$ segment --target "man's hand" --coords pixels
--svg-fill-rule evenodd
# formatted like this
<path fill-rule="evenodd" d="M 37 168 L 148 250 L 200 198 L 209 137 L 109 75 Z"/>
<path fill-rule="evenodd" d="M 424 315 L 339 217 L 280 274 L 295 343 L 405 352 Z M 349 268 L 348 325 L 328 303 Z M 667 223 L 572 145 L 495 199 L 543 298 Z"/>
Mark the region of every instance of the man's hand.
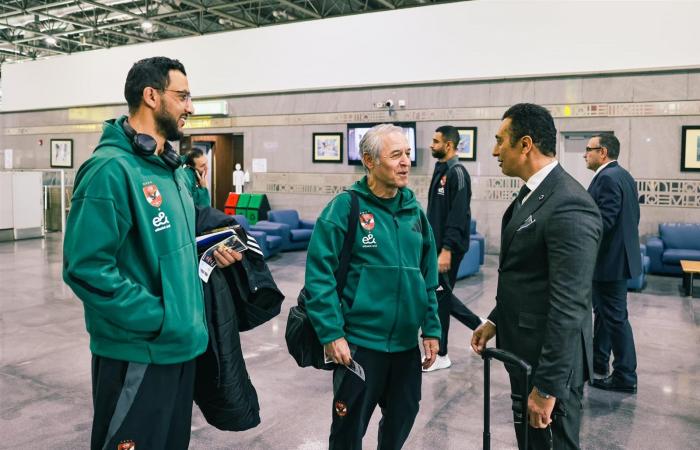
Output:
<path fill-rule="evenodd" d="M 224 246 L 225 247 L 221 249 L 217 248 L 213 254 L 219 268 L 224 268 L 229 266 L 241 260 L 243 256 L 242 254 Z"/>
<path fill-rule="evenodd" d="M 198 185 L 202 188 L 207 188 L 207 179 L 206 177 L 208 169 L 206 166 L 201 173 L 196 168 L 194 171 L 196 175 Z"/>
<path fill-rule="evenodd" d="M 334 363 L 341 364 L 346 366 L 350 364 L 352 360 L 350 349 L 346 340 L 344 337 L 342 337 L 324 345 L 324 350 L 326 355 L 332 359 Z"/>
<path fill-rule="evenodd" d="M 471 346 L 474 352 L 480 355 L 486 347 L 488 341 L 495 336 L 496 332 L 496 328 L 491 322 L 487 321 L 479 326 L 473 333 L 471 342 Z"/>
<path fill-rule="evenodd" d="M 423 369 L 427 369 L 434 363 L 439 351 L 439 339 L 433 338 L 424 338 L 423 341 L 424 351 L 425 357 L 422 363 Z"/>
<path fill-rule="evenodd" d="M 440 253 L 438 257 L 438 269 L 439 273 L 445 273 L 449 271 L 451 266 L 451 251 L 443 248 Z"/>
<path fill-rule="evenodd" d="M 528 398 L 528 418 L 530 426 L 534 428 L 546 428 L 551 422 L 551 414 L 555 405 L 556 399 L 555 397 L 544 398 L 538 395 L 536 386 L 535 388 L 534 386 Z"/>

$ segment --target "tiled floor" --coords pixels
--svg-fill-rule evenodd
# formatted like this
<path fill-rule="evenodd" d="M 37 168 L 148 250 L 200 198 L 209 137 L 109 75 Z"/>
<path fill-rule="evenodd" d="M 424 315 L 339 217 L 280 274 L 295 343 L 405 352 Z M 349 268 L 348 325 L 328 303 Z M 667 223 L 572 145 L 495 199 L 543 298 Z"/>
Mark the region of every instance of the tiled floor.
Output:
<path fill-rule="evenodd" d="M 61 281 L 61 235 L 52 233 L 47 239 L 0 243 L 0 449 L 88 448 L 91 420 L 90 357 L 81 304 Z M 652 277 L 643 293 L 629 293 L 629 311 L 637 345 L 639 386 L 637 395 L 617 394 L 586 388 L 581 439 L 585 449 L 700 449 L 700 344 L 698 299 L 686 299 L 678 293 L 679 278 Z M 326 449 L 331 415 L 331 373 L 298 368 L 287 354 L 283 335 L 288 307 L 293 304 L 303 280 L 304 252 L 292 252 L 268 261 L 279 286 L 288 297 L 279 318 L 242 336 L 248 369 L 260 398 L 262 422 L 256 429 L 240 433 L 220 432 L 207 424 L 195 406 L 191 449 Z M 451 328 L 450 345 L 452 368 L 424 375 L 421 409 L 405 449 L 481 449 L 483 398 L 483 365 L 480 358 L 467 349 L 471 331 L 456 323 Z M 492 448 L 515 448 L 514 435 L 510 421 L 510 403 L 504 370 L 494 364 L 492 379 Z M 480 274 L 458 282 L 456 293 L 474 311 L 484 316 L 492 308 L 496 282 L 495 257 L 489 256 Z M 377 411 L 365 439 L 365 448 L 375 448 L 378 417 Z"/>

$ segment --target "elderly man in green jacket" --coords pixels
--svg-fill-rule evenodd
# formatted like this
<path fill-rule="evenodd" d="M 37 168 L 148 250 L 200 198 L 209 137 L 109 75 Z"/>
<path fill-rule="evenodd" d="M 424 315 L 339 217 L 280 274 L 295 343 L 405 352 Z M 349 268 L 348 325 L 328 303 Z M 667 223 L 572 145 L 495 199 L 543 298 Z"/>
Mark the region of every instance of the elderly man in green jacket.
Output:
<path fill-rule="evenodd" d="M 413 192 L 407 188 L 411 150 L 401 128 L 386 123 L 370 129 L 360 141 L 360 150 L 367 175 L 350 187 L 359 199 L 359 217 L 349 218 L 360 221 L 353 242 L 346 285 L 340 297 L 336 292 L 335 273 L 348 224 L 350 193 L 341 193 L 328 204 L 317 221 L 308 250 L 305 285 L 310 295 L 307 305 L 308 314 L 328 357 L 338 364 L 333 375 L 334 396 L 330 448 L 361 449 L 363 437 L 374 409 L 379 403 L 383 416 L 379 428 L 379 449 L 400 449 L 408 437 L 419 408 L 421 385 L 421 366 L 428 367 L 434 362 L 439 348 L 440 327 L 435 290 L 438 284 L 436 249 L 430 225 Z M 348 369 L 350 364 L 358 364 L 364 369 L 365 381 Z M 418 330 L 422 330 L 425 358 L 422 363 L 418 343 Z"/>

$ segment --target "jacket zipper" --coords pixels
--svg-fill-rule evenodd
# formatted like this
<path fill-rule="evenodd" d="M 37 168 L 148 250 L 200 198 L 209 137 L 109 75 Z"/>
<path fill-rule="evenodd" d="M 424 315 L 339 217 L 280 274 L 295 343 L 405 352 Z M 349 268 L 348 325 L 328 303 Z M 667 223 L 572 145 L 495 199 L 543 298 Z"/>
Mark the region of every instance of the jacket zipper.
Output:
<path fill-rule="evenodd" d="M 398 253 L 398 266 L 397 289 L 397 294 L 396 296 L 394 318 L 390 331 L 387 342 L 387 352 L 391 352 L 391 343 L 394 331 L 398 320 L 399 306 L 400 301 L 401 297 L 401 276 L 402 272 L 401 257 L 401 249 L 399 239 L 399 224 L 396 215 L 393 215 L 393 219 L 396 229 L 395 237 L 396 241 L 396 246 Z"/>

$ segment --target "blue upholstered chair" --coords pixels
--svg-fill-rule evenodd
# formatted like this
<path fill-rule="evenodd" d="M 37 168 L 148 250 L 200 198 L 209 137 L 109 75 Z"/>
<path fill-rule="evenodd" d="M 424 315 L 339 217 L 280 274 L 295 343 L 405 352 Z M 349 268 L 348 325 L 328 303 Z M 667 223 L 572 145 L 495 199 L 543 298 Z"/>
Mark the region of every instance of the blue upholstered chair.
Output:
<path fill-rule="evenodd" d="M 253 236 L 262 250 L 263 256 L 266 259 L 280 252 L 282 248 L 283 238 L 279 236 L 267 232 L 262 229 L 254 229 L 257 227 L 251 227 L 246 217 L 241 215 L 235 215 L 233 216 L 237 223 L 241 225 L 249 235 Z M 268 231 L 274 231 L 269 229 L 268 229 Z"/>
<path fill-rule="evenodd" d="M 700 224 L 688 223 L 663 223 L 659 225 L 659 237 L 652 237 L 647 240 L 647 254 L 650 258 L 650 273 L 661 274 L 682 274 L 682 270 L 680 264 L 680 260 L 685 260 L 700 261 Z"/>
<path fill-rule="evenodd" d="M 464 256 L 457 271 L 457 279 L 461 279 L 474 274 L 478 272 L 480 267 L 480 255 L 483 255 L 482 242 L 472 237 L 468 251 Z"/>
<path fill-rule="evenodd" d="M 259 221 L 254 228 L 270 226 L 267 224 L 282 225 L 286 226 L 286 235 L 279 235 L 283 238 L 282 251 L 307 249 L 315 223 L 314 221 L 300 219 L 297 210 L 286 209 L 284 210 L 270 210 L 268 213 L 268 221 Z"/>
<path fill-rule="evenodd" d="M 645 287 L 646 283 L 646 276 L 649 271 L 651 263 L 650 262 L 650 258 L 647 254 L 647 249 L 646 245 L 642 244 L 640 246 L 640 251 L 642 271 L 640 275 L 627 281 L 627 286 L 628 290 L 633 290 L 640 291 Z"/>
<path fill-rule="evenodd" d="M 485 249 L 485 237 L 476 231 L 476 221 L 473 219 L 471 219 L 470 228 L 470 240 L 476 240 L 480 243 L 479 250 L 480 248 L 479 257 L 479 265 L 484 265 Z M 471 244 L 470 247 L 471 249 Z"/>

